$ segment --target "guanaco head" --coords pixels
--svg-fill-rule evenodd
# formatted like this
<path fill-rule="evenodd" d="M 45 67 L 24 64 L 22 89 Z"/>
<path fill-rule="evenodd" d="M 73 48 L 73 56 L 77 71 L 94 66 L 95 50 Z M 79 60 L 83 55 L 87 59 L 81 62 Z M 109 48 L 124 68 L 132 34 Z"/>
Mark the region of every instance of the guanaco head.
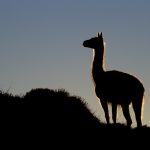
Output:
<path fill-rule="evenodd" d="M 100 48 L 104 48 L 104 46 L 102 32 L 100 34 L 98 31 L 97 37 L 94 37 L 90 39 L 83 42 L 83 46 L 89 48 L 95 49 Z"/>

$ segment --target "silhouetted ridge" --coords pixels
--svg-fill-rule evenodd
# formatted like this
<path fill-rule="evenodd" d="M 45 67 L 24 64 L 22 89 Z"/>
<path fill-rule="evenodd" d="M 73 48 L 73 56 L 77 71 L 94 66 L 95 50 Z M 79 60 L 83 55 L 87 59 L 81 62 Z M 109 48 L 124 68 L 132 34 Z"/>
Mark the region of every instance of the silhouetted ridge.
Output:
<path fill-rule="evenodd" d="M 24 96 L 20 97 L 14 96 L 10 94 L 0 92 L 1 102 L 1 104 L 4 115 L 4 121 L 6 117 L 9 124 L 12 119 L 15 124 L 19 123 L 24 126 L 24 125 L 28 126 L 29 124 L 34 130 L 35 123 L 37 127 L 42 126 L 47 126 L 47 125 L 52 128 L 63 129 L 70 129 L 74 130 L 80 128 L 94 128 L 99 126 L 99 122 L 97 118 L 93 116 L 93 115 L 88 108 L 87 105 L 83 99 L 79 97 L 74 96 L 70 96 L 70 94 L 63 89 L 56 90 L 44 89 L 32 89 L 31 91 L 27 92 Z"/>
<path fill-rule="evenodd" d="M 33 89 L 22 96 L 14 96 L 11 94 L 0 92 L 0 103 L 1 125 L 1 131 L 2 135 L 12 139 L 17 135 L 18 139 L 27 137 L 27 139 L 45 140 L 48 138 L 52 138 L 51 142 L 56 141 L 58 142 L 62 140 L 75 140 L 78 146 L 80 141 L 86 141 L 88 145 L 93 140 L 95 144 L 107 145 L 103 144 L 106 142 L 117 141 L 124 143 L 124 139 L 127 144 L 135 139 L 139 139 L 144 141 L 146 136 L 150 135 L 150 128 L 145 126 L 140 128 L 136 128 L 132 129 L 122 124 L 118 124 L 114 125 L 113 124 L 107 125 L 99 121 L 91 112 L 85 100 L 80 97 L 72 96 L 67 92 L 63 89 L 56 90 L 46 89 Z"/>

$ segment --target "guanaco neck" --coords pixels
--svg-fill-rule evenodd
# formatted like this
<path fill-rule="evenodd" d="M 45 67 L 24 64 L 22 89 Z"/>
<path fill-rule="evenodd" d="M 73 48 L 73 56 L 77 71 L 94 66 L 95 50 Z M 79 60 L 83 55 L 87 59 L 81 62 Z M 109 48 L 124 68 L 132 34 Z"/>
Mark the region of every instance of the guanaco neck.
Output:
<path fill-rule="evenodd" d="M 103 65 L 103 61 L 104 49 L 98 49 L 100 48 L 96 49 L 93 49 L 93 58 L 92 69 L 92 73 L 93 79 L 95 84 L 100 80 L 102 75 L 103 75 L 104 71 Z"/>

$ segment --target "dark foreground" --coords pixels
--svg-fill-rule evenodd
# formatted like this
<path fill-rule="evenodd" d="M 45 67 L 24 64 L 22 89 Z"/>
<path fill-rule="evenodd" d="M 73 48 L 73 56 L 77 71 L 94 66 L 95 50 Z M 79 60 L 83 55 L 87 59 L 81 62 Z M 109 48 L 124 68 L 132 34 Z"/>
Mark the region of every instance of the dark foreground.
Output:
<path fill-rule="evenodd" d="M 64 90 L 37 89 L 36 89 L 34 89 L 22 96 L 14 96 L 8 93 L 0 92 L 0 102 L 1 130 L 0 128 L 1 143 L 5 145 L 5 147 L 9 146 L 23 148 L 40 148 L 44 149 L 44 147 L 50 148 L 52 147 L 56 148 L 59 147 L 63 148 L 71 146 L 69 149 L 77 148 L 80 149 L 82 144 L 84 148 L 92 146 L 93 150 L 95 146 L 102 150 L 102 147 L 109 148 L 114 148 L 121 149 L 126 147 L 127 148 L 140 146 L 149 148 L 150 144 L 149 140 L 150 134 L 150 128 L 146 126 L 139 128 L 129 128 L 125 125 L 121 124 L 113 125 L 107 125 L 103 123 L 94 116 L 89 110 L 87 105 L 83 99 L 79 97 L 74 96 L 70 96 L 69 93 Z"/>

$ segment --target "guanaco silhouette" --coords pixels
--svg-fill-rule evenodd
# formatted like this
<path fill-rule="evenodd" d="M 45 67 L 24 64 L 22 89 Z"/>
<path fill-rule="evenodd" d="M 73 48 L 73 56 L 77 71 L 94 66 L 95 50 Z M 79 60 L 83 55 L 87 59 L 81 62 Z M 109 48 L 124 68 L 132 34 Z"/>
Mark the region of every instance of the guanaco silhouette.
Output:
<path fill-rule="evenodd" d="M 97 37 L 94 37 L 90 39 L 83 42 L 83 46 L 88 48 L 92 48 L 94 53 L 92 67 L 92 74 L 95 87 L 95 91 L 96 95 L 100 100 L 102 107 L 104 111 L 107 124 L 111 123 L 110 122 L 108 107 L 108 103 L 112 105 L 112 119 L 114 124 L 116 124 L 117 106 L 118 105 L 120 105 L 122 109 L 124 117 L 125 117 L 127 124 L 127 126 L 131 126 L 132 122 L 130 115 L 129 108 L 130 103 L 132 103 L 133 108 L 135 115 L 137 126 L 138 127 L 142 126 L 142 120 L 141 122 L 142 116 L 143 107 L 144 99 L 144 88 L 141 82 L 135 77 L 129 74 L 114 70 L 110 71 L 106 71 L 103 66 L 103 58 L 105 47 L 103 40 L 102 31 L 101 34 L 99 32 Z"/>

